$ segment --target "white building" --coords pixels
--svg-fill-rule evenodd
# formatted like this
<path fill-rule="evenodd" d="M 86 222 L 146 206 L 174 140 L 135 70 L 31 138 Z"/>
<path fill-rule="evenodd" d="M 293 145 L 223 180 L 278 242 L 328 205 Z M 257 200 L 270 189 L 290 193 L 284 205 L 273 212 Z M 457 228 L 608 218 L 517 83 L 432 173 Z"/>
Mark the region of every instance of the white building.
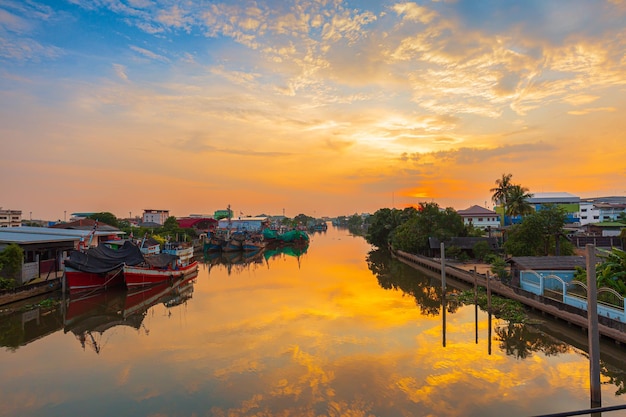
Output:
<path fill-rule="evenodd" d="M 463 210 L 458 210 L 457 212 L 463 219 L 464 225 L 471 225 L 477 228 L 485 230 L 490 228 L 493 229 L 500 227 L 500 220 L 498 215 L 496 212 L 480 206 L 474 205 L 467 209 Z"/>
<path fill-rule="evenodd" d="M 268 217 L 243 217 L 245 218 L 227 219 L 220 219 L 218 222 L 218 228 L 223 229 L 235 231 L 247 231 L 252 232 L 259 231 L 268 225 L 269 221 Z"/>
<path fill-rule="evenodd" d="M 580 205 L 580 213 L 579 213 L 581 225 L 603 222 L 613 222 L 619 220 L 622 213 L 626 213 L 626 197 L 602 197 L 600 198 L 594 198 L 582 199 Z"/>
<path fill-rule="evenodd" d="M 13 227 L 20 227 L 22 218 L 21 219 L 22 214 L 22 210 L 12 210 L 0 209 L 0 227 L 4 228 Z"/>
<path fill-rule="evenodd" d="M 164 224 L 168 217 L 170 217 L 169 210 L 164 210 L 144 209 L 142 220 L 143 223 L 155 223 L 160 225 Z"/>

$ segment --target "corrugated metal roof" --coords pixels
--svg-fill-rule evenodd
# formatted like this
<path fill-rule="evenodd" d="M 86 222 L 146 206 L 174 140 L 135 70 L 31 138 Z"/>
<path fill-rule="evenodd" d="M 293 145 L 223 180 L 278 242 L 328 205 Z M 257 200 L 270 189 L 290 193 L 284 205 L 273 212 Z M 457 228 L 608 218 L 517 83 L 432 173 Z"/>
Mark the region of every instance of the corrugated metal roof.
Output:
<path fill-rule="evenodd" d="M 582 256 L 545 256 L 533 257 L 529 256 L 527 257 L 512 257 L 506 260 L 508 263 L 517 265 L 519 269 L 534 270 L 574 270 L 576 266 L 584 268 L 586 267 L 586 258 Z"/>
<path fill-rule="evenodd" d="M 8 230 L 0 230 L 0 242 L 4 243 L 31 244 L 35 243 L 58 242 L 73 242 L 80 239 L 80 236 L 62 235 L 55 235 L 43 233 L 16 233 L 12 231 L 19 228 L 13 228 Z M 43 229 L 42 227 L 37 229 Z"/>

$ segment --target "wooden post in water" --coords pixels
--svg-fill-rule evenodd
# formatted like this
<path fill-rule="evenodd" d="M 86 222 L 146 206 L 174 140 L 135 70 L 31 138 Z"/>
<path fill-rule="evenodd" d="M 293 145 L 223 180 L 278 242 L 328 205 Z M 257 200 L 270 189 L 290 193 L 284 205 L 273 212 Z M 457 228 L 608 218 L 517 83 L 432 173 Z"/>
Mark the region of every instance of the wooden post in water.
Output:
<path fill-rule="evenodd" d="M 486 282 L 487 294 L 487 298 L 488 312 L 491 313 L 491 298 L 490 279 L 490 272 L 488 271 L 486 271 Z"/>
<path fill-rule="evenodd" d="M 591 408 L 601 407 L 600 369 L 599 334 L 599 330 L 597 306 L 596 260 L 595 245 L 587 243 L 586 248 L 587 289 L 587 305 L 588 327 L 589 358 L 590 364 L 590 384 Z"/>
<path fill-rule="evenodd" d="M 441 261 L 441 273 L 442 287 L 442 291 L 445 295 L 446 286 L 446 282 L 445 263 L 445 250 L 444 243 L 442 242 L 440 243 Z"/>
<path fill-rule="evenodd" d="M 473 270 L 474 286 L 474 299 L 475 309 L 474 313 L 475 317 L 475 343 L 478 344 L 478 307 L 477 286 L 477 269 L 475 265 Z"/>

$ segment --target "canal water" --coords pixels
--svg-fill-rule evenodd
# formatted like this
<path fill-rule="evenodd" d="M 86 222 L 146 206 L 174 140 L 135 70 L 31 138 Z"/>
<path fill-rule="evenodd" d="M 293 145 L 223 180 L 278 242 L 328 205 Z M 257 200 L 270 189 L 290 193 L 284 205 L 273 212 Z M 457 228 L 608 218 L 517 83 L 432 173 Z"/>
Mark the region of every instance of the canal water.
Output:
<path fill-rule="evenodd" d="M 534 317 L 532 325 L 515 325 L 494 317 L 472 305 L 461 305 L 454 296 L 454 283 L 449 282 L 443 310 L 439 276 L 427 275 L 375 250 L 360 237 L 351 236 L 348 231 L 331 227 L 325 232 L 313 234 L 307 249 L 269 252 L 250 260 L 204 258 L 196 279 L 140 293 L 113 291 L 45 302 L 35 309 L 3 310 L 0 319 L 0 416 L 439 416 L 529 416 L 590 408 L 589 370 L 585 332 L 542 316 Z M 602 341 L 602 406 L 625 404 L 626 357 L 624 348 Z M 604 413 L 610 417 L 624 415 L 623 411 Z"/>

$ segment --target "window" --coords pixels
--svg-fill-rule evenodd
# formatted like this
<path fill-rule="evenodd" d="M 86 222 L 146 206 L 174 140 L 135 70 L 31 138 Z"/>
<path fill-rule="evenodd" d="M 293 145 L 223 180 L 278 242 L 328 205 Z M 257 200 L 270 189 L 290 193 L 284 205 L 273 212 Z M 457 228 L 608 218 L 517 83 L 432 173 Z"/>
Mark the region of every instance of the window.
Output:
<path fill-rule="evenodd" d="M 587 219 L 587 216 L 581 216 L 582 219 Z"/>
<path fill-rule="evenodd" d="M 580 210 L 583 212 L 587 212 L 587 210 L 588 209 L 584 208 Z"/>

